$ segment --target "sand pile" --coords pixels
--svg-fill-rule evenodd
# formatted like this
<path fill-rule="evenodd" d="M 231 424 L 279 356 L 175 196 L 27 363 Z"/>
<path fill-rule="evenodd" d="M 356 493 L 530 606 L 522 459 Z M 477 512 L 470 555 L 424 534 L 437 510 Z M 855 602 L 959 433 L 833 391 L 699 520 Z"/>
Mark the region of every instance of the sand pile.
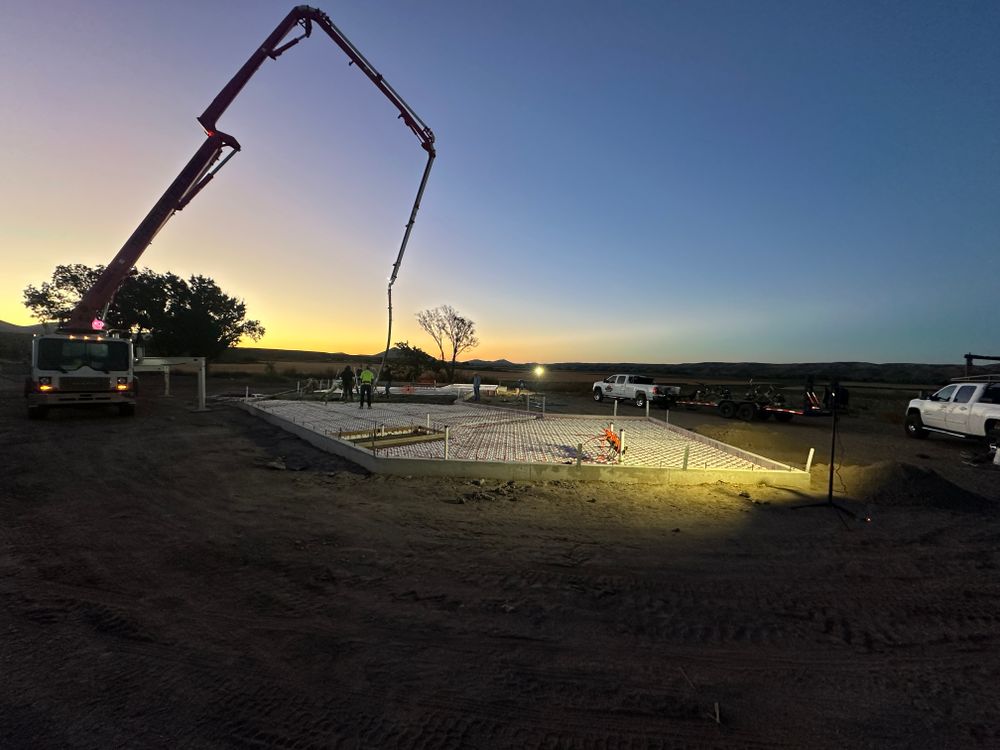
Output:
<path fill-rule="evenodd" d="M 1000 508 L 995 502 L 960 487 L 943 477 L 933 470 L 900 462 L 885 461 L 865 466 L 846 466 L 838 468 L 834 475 L 834 490 L 836 495 L 884 506 L 912 506 L 962 512 L 997 512 Z M 813 473 L 828 477 L 829 466 L 814 466 Z"/>

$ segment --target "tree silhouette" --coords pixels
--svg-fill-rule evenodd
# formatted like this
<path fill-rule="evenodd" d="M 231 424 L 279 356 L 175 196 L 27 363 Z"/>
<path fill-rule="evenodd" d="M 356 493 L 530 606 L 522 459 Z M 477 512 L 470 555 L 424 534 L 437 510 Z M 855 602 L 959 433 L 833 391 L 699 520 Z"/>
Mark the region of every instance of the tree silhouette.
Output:
<path fill-rule="evenodd" d="M 213 279 L 198 274 L 186 280 L 169 272 L 160 274 L 148 269 L 135 272 L 124 281 L 108 309 L 105 321 L 107 328 L 148 334 L 146 341 L 147 352 L 168 356 L 202 356 L 212 360 L 245 336 L 255 341 L 260 339 L 266 331 L 259 321 L 246 319 L 246 303 L 224 293 Z M 50 280 L 37 287 L 30 285 L 23 291 L 24 303 L 34 317 L 42 321 L 65 319 L 78 301 L 98 277 L 103 268 L 73 264 L 57 266 Z"/>
<path fill-rule="evenodd" d="M 472 320 L 462 316 L 449 305 L 443 305 L 438 307 L 418 312 L 416 316 L 420 327 L 431 336 L 438 348 L 442 365 L 447 371 L 448 379 L 453 380 L 458 355 L 464 351 L 474 348 L 480 343 L 476 335 L 475 324 Z M 446 359 L 445 349 L 446 345 L 451 351 L 450 364 Z"/>

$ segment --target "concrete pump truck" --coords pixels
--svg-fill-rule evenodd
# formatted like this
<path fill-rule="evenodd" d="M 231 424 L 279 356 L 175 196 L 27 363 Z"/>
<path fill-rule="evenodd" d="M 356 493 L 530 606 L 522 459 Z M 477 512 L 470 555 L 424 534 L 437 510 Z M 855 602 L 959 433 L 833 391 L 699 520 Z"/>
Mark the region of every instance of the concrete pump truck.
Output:
<path fill-rule="evenodd" d="M 197 119 L 206 132 L 206 139 L 177 176 L 55 333 L 35 336 L 32 346 L 31 374 L 25 381 L 28 416 L 41 419 L 52 406 L 99 404 L 116 406 L 122 415 L 134 415 L 137 391 L 134 345 L 130 335 L 107 331 L 103 320 L 115 294 L 149 245 L 174 213 L 183 209 L 240 149 L 237 139 L 217 129 L 216 122 L 267 58 L 275 59 L 310 35 L 314 24 L 328 35 L 348 57 L 351 65 L 356 65 L 399 111 L 398 117 L 417 136 L 428 157 L 390 280 L 390 313 L 391 317 L 391 292 L 436 153 L 434 134 L 322 11 L 305 5 L 294 7 L 213 100 L 209 106 Z M 298 26 L 299 35 L 283 41 Z"/>

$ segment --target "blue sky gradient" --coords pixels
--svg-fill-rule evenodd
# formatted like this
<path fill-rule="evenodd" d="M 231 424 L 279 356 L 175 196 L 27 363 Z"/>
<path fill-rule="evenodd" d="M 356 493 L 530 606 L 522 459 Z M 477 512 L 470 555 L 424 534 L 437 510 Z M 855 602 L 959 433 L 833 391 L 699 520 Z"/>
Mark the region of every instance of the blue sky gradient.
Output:
<path fill-rule="evenodd" d="M 1000 354 L 996 317 L 1000 259 L 1000 4 L 993 2 L 434 2 L 316 1 L 434 130 L 441 149 L 394 293 L 396 339 L 431 348 L 412 316 L 421 309 L 447 303 L 476 320 L 483 343 L 473 356 L 521 361 L 876 361 L 959 362 L 966 351 Z M 195 118 L 292 5 L 275 1 L 55 2 L 1 4 L 0 195 L 0 234 L 5 260 L 0 286 L 0 319 L 28 324 L 20 290 L 47 278 L 56 262 L 107 263 L 203 139 Z M 139 263 L 159 270 L 212 275 L 269 328 L 263 346 L 378 352 L 385 339 L 385 288 L 422 166 L 424 153 L 392 108 L 332 43 L 318 34 L 262 69 L 218 124 L 245 147 L 209 188 L 170 222 Z"/>

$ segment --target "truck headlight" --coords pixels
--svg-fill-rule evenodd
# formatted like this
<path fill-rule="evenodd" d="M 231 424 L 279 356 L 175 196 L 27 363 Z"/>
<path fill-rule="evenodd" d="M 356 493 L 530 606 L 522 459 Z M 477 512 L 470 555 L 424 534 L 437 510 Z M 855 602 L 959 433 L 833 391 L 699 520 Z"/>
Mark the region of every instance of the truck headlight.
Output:
<path fill-rule="evenodd" d="M 128 379 L 127 377 L 117 377 L 116 390 L 121 391 L 128 390 L 129 386 Z"/>
<path fill-rule="evenodd" d="M 51 377 L 44 376 L 38 378 L 38 390 L 44 392 L 50 391 L 53 387 L 51 381 Z"/>

